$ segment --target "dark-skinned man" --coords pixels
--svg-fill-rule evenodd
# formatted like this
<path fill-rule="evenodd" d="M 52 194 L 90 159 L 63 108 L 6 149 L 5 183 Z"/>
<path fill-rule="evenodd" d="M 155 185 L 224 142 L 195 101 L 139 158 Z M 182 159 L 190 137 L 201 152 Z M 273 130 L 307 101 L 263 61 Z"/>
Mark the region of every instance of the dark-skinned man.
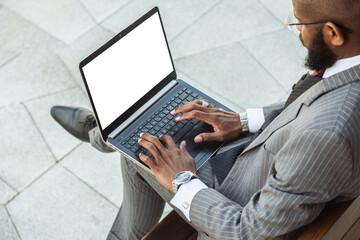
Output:
<path fill-rule="evenodd" d="M 302 227 L 311 222 L 320 214 L 326 204 L 352 199 L 360 194 L 360 19 L 360 0 L 293 0 L 294 11 L 288 16 L 287 25 L 291 28 L 297 28 L 300 34 L 300 40 L 308 50 L 305 66 L 312 70 L 317 70 L 312 74 L 306 74 L 298 81 L 286 102 L 261 109 L 263 116 L 258 119 L 247 119 L 250 124 L 265 122 L 253 137 L 242 138 L 243 130 L 239 115 L 222 111 L 197 100 L 186 104 L 173 111 L 173 115 L 182 114 L 176 121 L 195 118 L 213 125 L 214 133 L 204 133 L 197 136 L 195 142 L 217 141 L 230 143 L 197 172 L 192 158 L 186 150 L 186 142 L 181 142 L 179 149 L 168 135 L 160 137 L 165 146 L 155 137 L 147 133 L 141 134 L 139 144 L 150 151 L 155 157 L 154 161 L 142 154 L 138 157 L 151 168 L 152 174 L 127 159 L 122 158 L 122 169 L 124 185 L 124 201 L 107 239 L 139 239 L 156 224 L 160 217 L 164 206 L 164 201 L 171 203 L 175 210 L 199 232 L 199 239 L 271 239 L 282 238 L 293 239 L 300 232 Z M 103 151 L 111 151 L 102 141 L 90 113 L 84 110 L 59 107 L 53 107 L 52 112 L 53 117 L 72 134 L 84 140 L 90 140 L 95 147 Z M 227 154 L 240 149 L 224 179 L 217 174 L 218 170 L 233 155 Z M 190 175 L 190 181 L 181 182 L 181 175 Z"/>

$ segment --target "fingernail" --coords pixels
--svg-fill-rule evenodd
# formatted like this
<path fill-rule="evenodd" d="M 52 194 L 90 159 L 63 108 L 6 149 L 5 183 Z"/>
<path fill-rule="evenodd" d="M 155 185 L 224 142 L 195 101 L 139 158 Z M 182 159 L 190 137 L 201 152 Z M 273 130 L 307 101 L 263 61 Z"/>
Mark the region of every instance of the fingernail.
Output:
<path fill-rule="evenodd" d="M 196 136 L 194 140 L 194 141 L 198 143 L 201 142 L 202 142 L 202 137 L 200 136 Z"/>
<path fill-rule="evenodd" d="M 138 136 L 142 137 L 144 133 L 142 133 Z"/>
<path fill-rule="evenodd" d="M 139 158 L 142 154 L 143 153 L 139 153 Z"/>
<path fill-rule="evenodd" d="M 160 134 L 159 139 L 163 137 L 163 135 L 161 135 Z"/>
<path fill-rule="evenodd" d="M 175 120 L 179 120 L 180 118 L 180 116 L 179 116 L 175 118 Z"/>
<path fill-rule="evenodd" d="M 141 139 L 140 137 L 138 140 L 138 143 L 140 143 Z"/>
<path fill-rule="evenodd" d="M 170 113 L 173 115 L 174 115 L 176 111 L 174 110 L 173 109 Z"/>

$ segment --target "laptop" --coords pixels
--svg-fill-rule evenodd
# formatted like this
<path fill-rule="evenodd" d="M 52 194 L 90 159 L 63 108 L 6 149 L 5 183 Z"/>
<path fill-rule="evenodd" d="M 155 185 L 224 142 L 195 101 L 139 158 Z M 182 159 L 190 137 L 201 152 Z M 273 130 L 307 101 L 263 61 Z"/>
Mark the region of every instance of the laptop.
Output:
<path fill-rule="evenodd" d="M 231 110 L 199 90 L 177 77 L 158 7 L 155 7 L 148 12 L 114 37 L 81 62 L 79 66 L 102 138 L 111 147 L 136 163 L 145 166 L 139 159 L 138 154 L 143 153 L 154 159 L 152 155 L 138 144 L 139 135 L 143 132 L 147 132 L 155 136 L 167 135 L 171 136 L 177 145 L 184 139 L 187 143 L 187 149 L 196 162 L 196 169 L 200 168 L 219 148 L 222 144 L 217 142 L 203 143 L 194 143 L 194 137 L 200 133 L 214 131 L 211 126 L 195 119 L 176 122 L 170 112 L 174 109 L 188 102 L 198 99 L 206 99 L 214 106 L 227 111 Z"/>

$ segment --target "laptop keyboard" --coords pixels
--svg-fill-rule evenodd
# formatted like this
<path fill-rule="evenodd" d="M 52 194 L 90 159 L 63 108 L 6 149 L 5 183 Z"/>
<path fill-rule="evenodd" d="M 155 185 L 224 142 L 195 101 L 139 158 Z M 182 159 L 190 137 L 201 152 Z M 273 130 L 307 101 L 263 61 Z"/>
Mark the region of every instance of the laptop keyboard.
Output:
<path fill-rule="evenodd" d="M 176 122 L 175 118 L 179 115 L 173 116 L 170 113 L 171 111 L 188 102 L 192 101 L 196 99 L 201 99 L 203 98 L 186 87 L 181 90 L 169 101 L 151 116 L 140 125 L 138 129 L 133 132 L 123 141 L 121 143 L 124 147 L 136 154 L 144 153 L 149 156 L 153 159 L 152 155 L 137 142 L 141 133 L 149 133 L 154 136 L 158 137 L 162 135 L 168 135 L 173 137 L 175 143 L 196 125 L 201 121 L 195 119 L 189 120 L 185 120 L 180 122 Z"/>

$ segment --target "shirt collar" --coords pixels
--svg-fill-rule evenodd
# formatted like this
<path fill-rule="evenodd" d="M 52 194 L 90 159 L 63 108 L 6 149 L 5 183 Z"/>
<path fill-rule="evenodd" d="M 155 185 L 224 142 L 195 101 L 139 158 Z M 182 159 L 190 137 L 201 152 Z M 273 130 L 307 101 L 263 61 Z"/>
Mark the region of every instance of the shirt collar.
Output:
<path fill-rule="evenodd" d="M 332 67 L 326 69 L 324 73 L 323 78 L 327 78 L 345 70 L 346 70 L 360 64 L 360 55 L 354 57 L 343 59 L 338 60 Z"/>

